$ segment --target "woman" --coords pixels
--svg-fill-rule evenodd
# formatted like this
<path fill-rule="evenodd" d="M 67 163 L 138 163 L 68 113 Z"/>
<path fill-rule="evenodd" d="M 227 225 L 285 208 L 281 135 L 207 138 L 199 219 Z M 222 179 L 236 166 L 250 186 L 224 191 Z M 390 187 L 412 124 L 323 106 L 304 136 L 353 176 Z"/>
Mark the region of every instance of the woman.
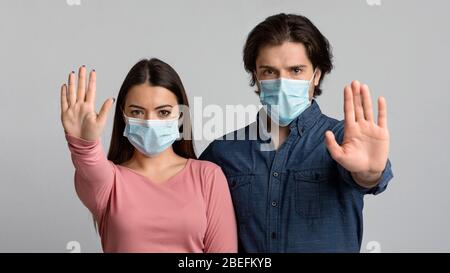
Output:
<path fill-rule="evenodd" d="M 118 95 L 109 153 L 107 159 L 103 151 L 100 137 L 106 123 L 107 114 L 116 99 L 107 99 L 98 114 L 94 110 L 96 87 L 96 70 L 90 72 L 88 84 L 85 66 L 80 67 L 77 87 L 74 72 L 69 75 L 68 85 L 64 84 L 61 89 L 61 118 L 75 170 L 75 188 L 80 199 L 92 213 L 99 229 L 103 251 L 108 252 L 237 252 L 237 235 L 235 217 L 231 199 L 225 176 L 218 166 L 206 161 L 196 160 L 192 139 L 179 138 L 179 130 L 190 128 L 189 113 L 181 113 L 180 106 L 188 106 L 187 96 L 179 76 L 171 66 L 157 59 L 139 61 L 127 75 Z M 180 115 L 183 121 L 182 126 L 178 124 Z"/>

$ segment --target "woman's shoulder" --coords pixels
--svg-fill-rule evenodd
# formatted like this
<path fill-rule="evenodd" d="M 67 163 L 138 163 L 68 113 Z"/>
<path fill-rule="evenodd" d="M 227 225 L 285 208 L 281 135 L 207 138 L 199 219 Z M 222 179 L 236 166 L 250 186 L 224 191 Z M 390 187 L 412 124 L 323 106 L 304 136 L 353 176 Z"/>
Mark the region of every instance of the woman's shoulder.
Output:
<path fill-rule="evenodd" d="M 221 167 L 214 163 L 206 160 L 194 159 L 188 159 L 190 160 L 193 171 L 199 175 L 202 181 L 207 181 L 219 179 L 224 178 L 224 175 L 222 170 Z"/>
<path fill-rule="evenodd" d="M 216 171 L 221 170 L 220 166 L 210 161 L 197 159 L 188 159 L 190 160 L 193 167 L 198 169 L 200 170 L 212 172 L 210 171 Z"/>
<path fill-rule="evenodd" d="M 227 180 L 220 166 L 212 162 L 204 160 L 194 159 L 190 159 L 192 172 L 196 173 L 195 183 L 201 186 L 203 196 L 208 200 L 209 196 L 225 193 L 228 188 Z"/>

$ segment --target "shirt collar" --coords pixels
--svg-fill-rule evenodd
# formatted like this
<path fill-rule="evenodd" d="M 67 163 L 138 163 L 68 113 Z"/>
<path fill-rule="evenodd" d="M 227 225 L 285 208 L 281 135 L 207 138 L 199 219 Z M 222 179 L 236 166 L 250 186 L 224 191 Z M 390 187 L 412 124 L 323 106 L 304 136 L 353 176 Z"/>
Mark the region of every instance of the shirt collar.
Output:
<path fill-rule="evenodd" d="M 293 130 L 295 126 L 296 128 L 297 126 L 298 133 L 301 135 L 312 127 L 315 123 L 320 117 L 322 113 L 320 108 L 317 102 L 313 99 L 310 106 L 301 114 L 290 124 L 290 129 Z"/>

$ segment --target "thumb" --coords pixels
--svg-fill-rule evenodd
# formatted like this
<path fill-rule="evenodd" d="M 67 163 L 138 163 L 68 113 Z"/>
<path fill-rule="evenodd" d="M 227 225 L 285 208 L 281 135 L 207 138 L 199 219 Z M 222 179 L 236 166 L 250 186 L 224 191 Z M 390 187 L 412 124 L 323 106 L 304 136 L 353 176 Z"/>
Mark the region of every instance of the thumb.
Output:
<path fill-rule="evenodd" d="M 327 131 L 325 134 L 326 144 L 327 148 L 329 151 L 333 159 L 337 161 L 339 163 L 342 158 L 344 154 L 342 147 L 337 143 L 333 132 L 331 131 Z"/>
<path fill-rule="evenodd" d="M 101 108 L 98 116 L 98 120 L 102 123 L 104 123 L 106 120 L 109 112 L 112 106 L 115 101 L 115 98 L 108 98 L 104 103 Z"/>

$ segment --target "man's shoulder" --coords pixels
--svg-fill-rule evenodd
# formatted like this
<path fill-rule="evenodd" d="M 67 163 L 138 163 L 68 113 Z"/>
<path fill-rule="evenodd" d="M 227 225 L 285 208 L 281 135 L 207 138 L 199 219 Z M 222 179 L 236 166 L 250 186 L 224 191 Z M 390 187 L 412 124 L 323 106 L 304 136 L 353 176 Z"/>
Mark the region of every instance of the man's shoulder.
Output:
<path fill-rule="evenodd" d="M 249 124 L 249 125 L 234 131 L 228 133 L 220 137 L 213 140 L 207 147 L 199 158 L 213 161 L 217 161 L 218 157 L 223 157 L 232 154 L 236 152 L 243 152 L 247 149 L 251 148 L 251 141 L 256 140 L 256 137 L 252 131 L 253 124 Z"/>
<path fill-rule="evenodd" d="M 256 123 L 252 123 L 248 125 L 239 129 L 232 131 L 220 137 L 213 140 L 212 143 L 213 143 L 217 146 L 234 146 L 238 144 L 243 144 L 249 141 L 256 140 L 257 140 L 257 132 Z"/>
<path fill-rule="evenodd" d="M 344 120 L 341 120 L 334 118 L 322 113 L 320 118 L 319 121 L 319 126 L 323 126 L 327 128 L 327 130 L 330 130 L 334 132 L 343 129 L 344 124 Z"/>

